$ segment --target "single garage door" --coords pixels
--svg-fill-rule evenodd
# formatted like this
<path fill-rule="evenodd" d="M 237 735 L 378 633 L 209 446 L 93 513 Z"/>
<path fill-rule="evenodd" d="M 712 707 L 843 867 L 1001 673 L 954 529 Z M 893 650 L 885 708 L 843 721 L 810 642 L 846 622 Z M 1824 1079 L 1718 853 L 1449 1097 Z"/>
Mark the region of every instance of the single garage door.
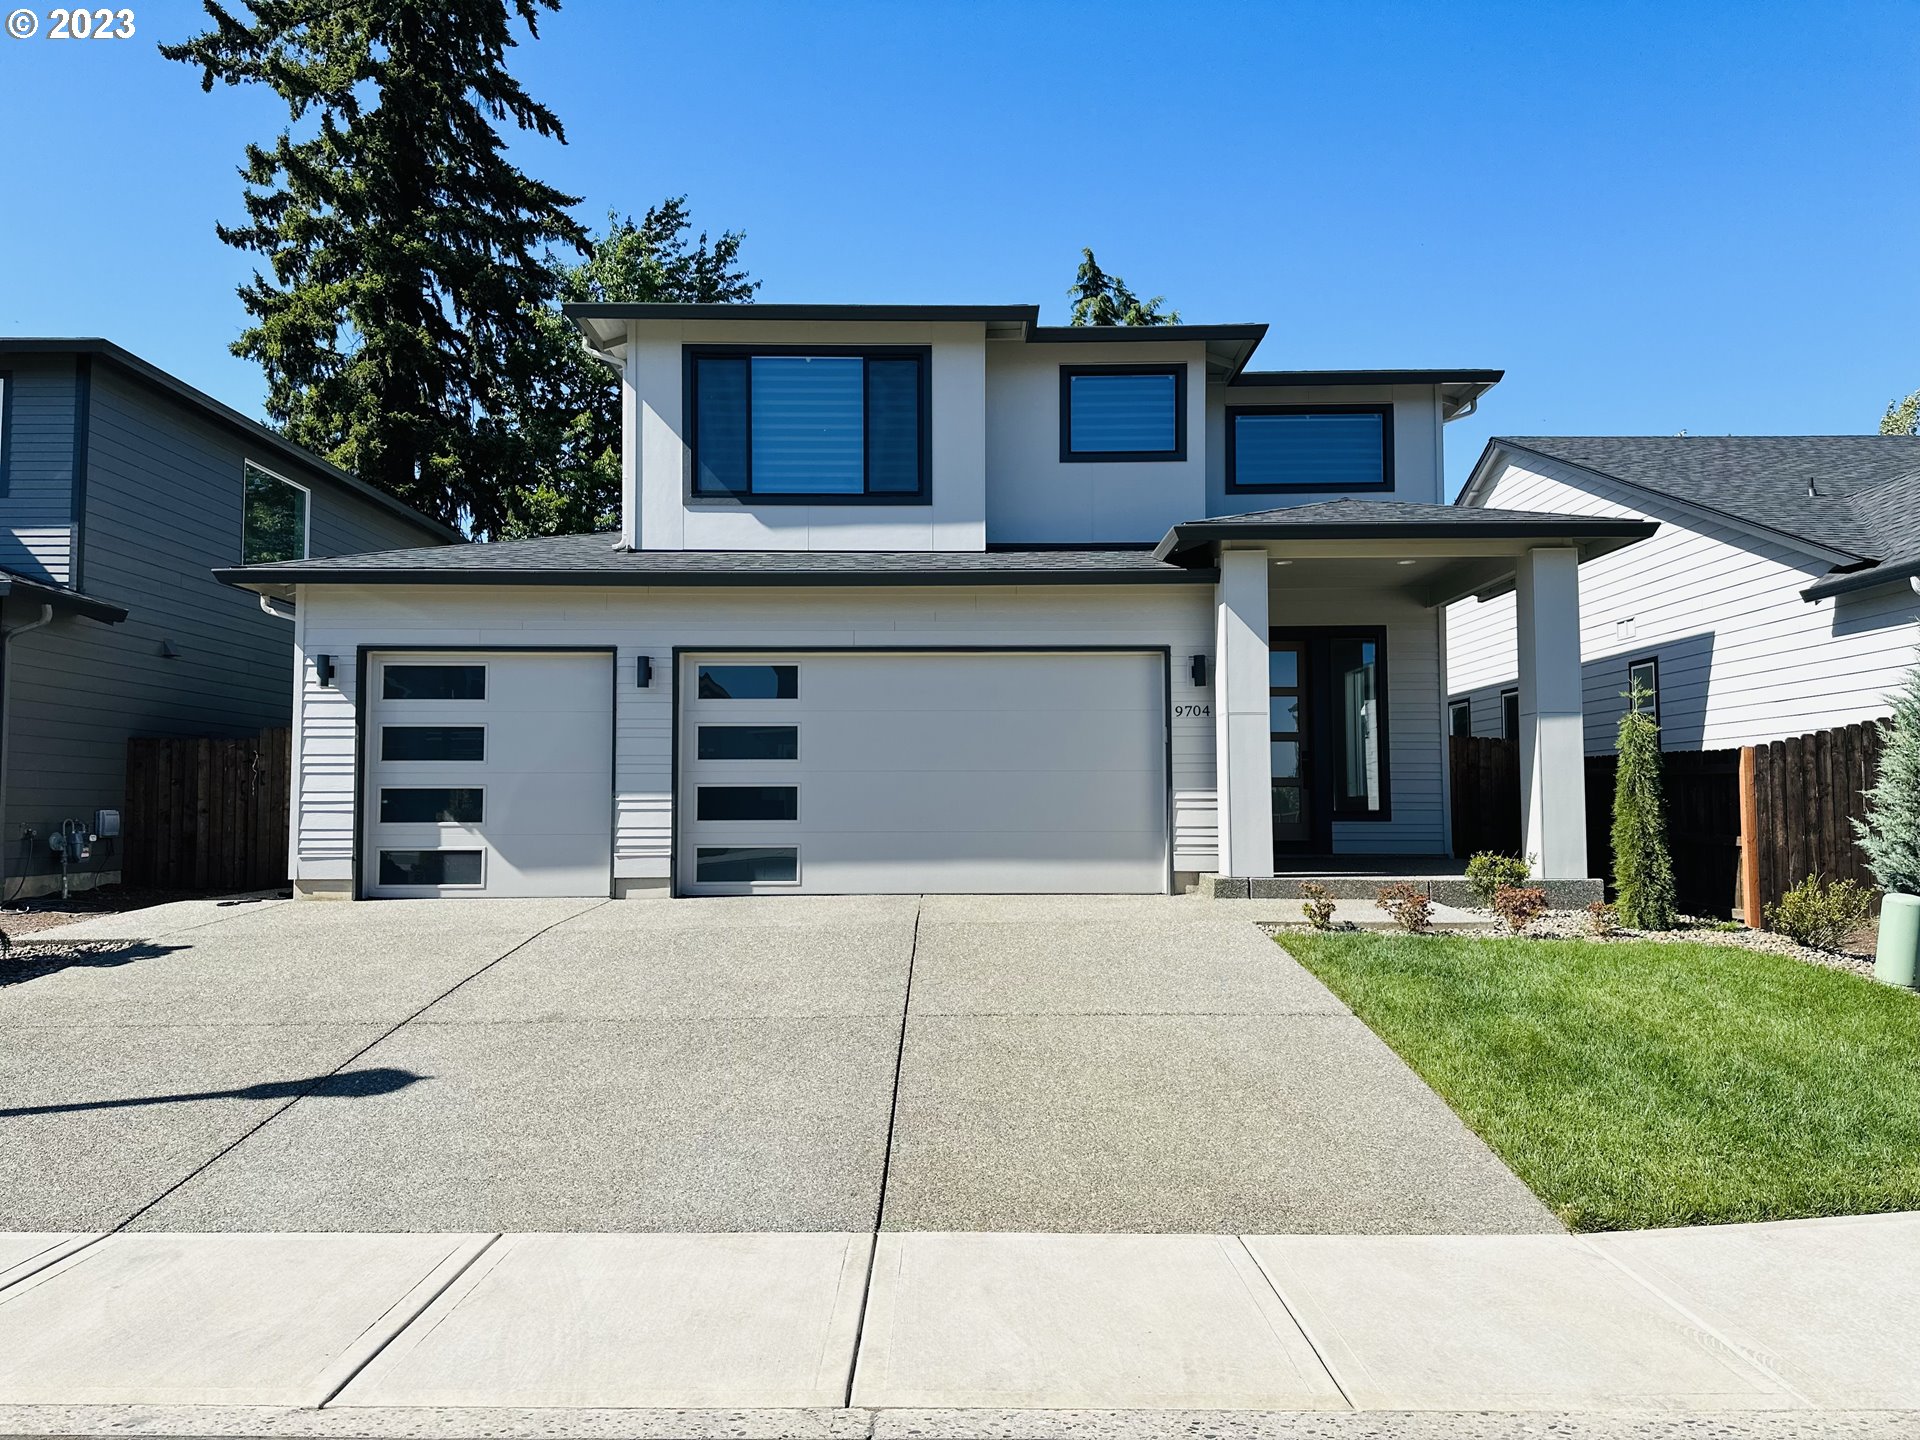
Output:
<path fill-rule="evenodd" d="M 366 711 L 367 791 L 363 799 L 362 890 L 375 897 L 468 896 L 498 897 L 607 895 L 611 884 L 612 655 L 607 651 L 468 653 L 378 653 L 368 657 Z"/>
<path fill-rule="evenodd" d="M 1164 892 L 1168 885 L 1165 660 L 1158 652 L 827 652 L 755 655 L 686 655 L 681 660 L 677 874 L 681 893 Z"/>

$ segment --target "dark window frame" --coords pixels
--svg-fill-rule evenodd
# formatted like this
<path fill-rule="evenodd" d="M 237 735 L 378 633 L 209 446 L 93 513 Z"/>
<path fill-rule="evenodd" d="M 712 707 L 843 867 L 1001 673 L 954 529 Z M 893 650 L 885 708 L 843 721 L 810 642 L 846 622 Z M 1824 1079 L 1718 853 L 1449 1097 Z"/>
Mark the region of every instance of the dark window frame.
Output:
<path fill-rule="evenodd" d="M 1314 852 L 1332 845 L 1332 828 L 1336 823 L 1387 824 L 1393 820 L 1392 709 L 1389 627 L 1384 624 L 1355 624 L 1349 625 L 1272 627 L 1268 633 L 1269 646 L 1276 641 L 1305 642 L 1309 681 L 1307 687 L 1309 714 L 1301 735 L 1309 747 L 1310 802 L 1313 806 Z M 1338 810 L 1332 763 L 1323 764 L 1317 750 L 1324 743 L 1330 758 L 1337 748 L 1335 699 L 1331 679 L 1333 642 L 1340 640 L 1357 640 L 1376 644 L 1375 681 L 1379 707 L 1376 728 L 1381 805 L 1374 811 Z"/>
<path fill-rule="evenodd" d="M 1061 463 L 1181 463 L 1188 458 L 1188 367 L 1184 364 L 1108 364 L 1104 365 L 1063 365 L 1059 367 L 1059 459 Z M 1071 401 L 1072 383 L 1075 378 L 1110 376 L 1154 376 L 1169 375 L 1175 380 L 1174 409 L 1174 448 L 1169 451 L 1074 451 L 1071 445 Z"/>
<path fill-rule="evenodd" d="M 933 346 L 735 345 L 690 345 L 682 347 L 682 420 L 687 458 L 683 492 L 689 506 L 840 505 L 924 506 L 931 504 L 931 379 Z M 918 488 L 913 491 L 871 492 L 864 417 L 865 396 L 870 383 L 863 366 L 862 493 L 760 494 L 752 493 L 752 357 L 790 356 L 873 359 L 916 359 L 919 363 L 918 409 Z M 747 493 L 699 489 L 699 461 L 697 363 L 701 358 L 743 358 L 749 361 L 746 400 L 747 458 Z"/>
<path fill-rule="evenodd" d="M 1515 687 L 1503 687 L 1499 693 L 1501 708 L 1501 738 L 1518 742 L 1520 729 L 1519 688 Z M 1509 713 L 1508 702 L 1510 696 L 1512 700 L 1512 711 L 1513 723 L 1510 728 L 1507 722 Z"/>
<path fill-rule="evenodd" d="M 1224 467 L 1226 492 L 1246 494 L 1337 494 L 1385 492 L 1395 489 L 1395 430 L 1394 407 L 1391 403 L 1325 403 L 1321 404 L 1234 406 L 1225 409 Z M 1243 416 L 1298 415 L 1330 415 L 1335 414 L 1376 414 L 1382 418 L 1382 479 L 1377 482 L 1358 485 L 1331 486 L 1322 484 L 1268 483 L 1240 483 L 1237 479 L 1237 420 Z"/>
<path fill-rule="evenodd" d="M 1447 702 L 1447 731 L 1450 738 L 1470 737 L 1472 733 L 1472 703 L 1470 697 L 1454 697 Z M 1455 714 L 1462 711 L 1466 714 L 1467 722 L 1464 730 L 1456 728 Z"/>
<path fill-rule="evenodd" d="M 1661 703 L 1659 657 L 1655 654 L 1629 660 L 1627 664 L 1627 689 L 1630 697 L 1632 691 L 1634 672 L 1644 667 L 1651 668 L 1653 672 L 1651 716 L 1656 727 L 1661 725 Z"/>

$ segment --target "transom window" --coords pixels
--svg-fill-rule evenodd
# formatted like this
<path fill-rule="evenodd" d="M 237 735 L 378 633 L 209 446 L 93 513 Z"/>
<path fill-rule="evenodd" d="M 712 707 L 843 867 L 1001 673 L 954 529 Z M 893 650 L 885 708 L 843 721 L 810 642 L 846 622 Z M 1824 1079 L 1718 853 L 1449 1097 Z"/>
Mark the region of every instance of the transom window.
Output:
<path fill-rule="evenodd" d="M 1227 489 L 1243 491 L 1345 491 L 1390 489 L 1393 484 L 1392 407 L 1387 405 L 1250 406 L 1227 410 L 1225 460 Z"/>
<path fill-rule="evenodd" d="M 728 347 L 687 351 L 688 418 L 693 496 L 747 501 L 921 503 L 929 497 L 928 403 L 930 352 L 923 348 L 795 351 Z"/>
<path fill-rule="evenodd" d="M 244 564 L 268 564 L 305 559 L 308 553 L 310 498 L 307 490 L 248 461 L 244 466 L 242 560 Z"/>
<path fill-rule="evenodd" d="M 1113 366 L 1061 368 L 1060 460 L 1065 461 L 1180 461 L 1186 457 L 1186 368 L 1182 366 Z"/>

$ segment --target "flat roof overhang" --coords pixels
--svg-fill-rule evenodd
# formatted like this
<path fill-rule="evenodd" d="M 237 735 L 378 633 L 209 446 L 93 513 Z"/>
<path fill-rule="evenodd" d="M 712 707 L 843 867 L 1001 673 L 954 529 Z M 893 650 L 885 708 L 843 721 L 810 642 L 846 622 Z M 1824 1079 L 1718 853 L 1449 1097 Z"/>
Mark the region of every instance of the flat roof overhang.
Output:
<path fill-rule="evenodd" d="M 1287 578 L 1303 580 L 1310 574 L 1339 584 L 1338 564 L 1384 560 L 1408 571 L 1408 575 L 1388 574 L 1393 586 L 1432 607 L 1468 597 L 1491 598 L 1512 588 L 1520 557 L 1530 550 L 1545 547 L 1574 548 L 1581 564 L 1655 534 L 1657 522 L 1609 518 L 1557 517 L 1549 520 L 1499 520 L 1476 524 L 1412 520 L 1391 524 L 1356 522 L 1269 523 L 1201 522 L 1175 527 L 1154 551 L 1156 557 L 1174 562 L 1215 564 L 1220 550 L 1256 549 L 1277 565 L 1301 567 Z"/>
<path fill-rule="evenodd" d="M 1230 381 L 1240 373 L 1267 332 L 1266 324 L 1130 326 L 1041 326 L 1038 305 L 997 305 L 778 304 L 754 303 L 576 303 L 563 306 L 563 311 L 597 351 L 615 352 L 626 343 L 628 324 L 660 321 L 784 323 L 983 323 L 989 339 L 1045 344 L 1204 344 L 1210 379 Z"/>
<path fill-rule="evenodd" d="M 1229 382 L 1235 388 L 1308 388 L 1321 389 L 1408 386 L 1435 386 L 1440 393 L 1443 422 L 1471 413 L 1479 398 L 1505 378 L 1503 369 L 1427 368 L 1423 369 L 1243 371 Z"/>
<path fill-rule="evenodd" d="M 126 608 L 85 595 L 65 587 L 11 574 L 0 574 L 0 598 L 17 598 L 26 602 L 51 605 L 57 613 L 80 615 L 106 624 L 117 624 L 127 620 L 129 612 Z"/>

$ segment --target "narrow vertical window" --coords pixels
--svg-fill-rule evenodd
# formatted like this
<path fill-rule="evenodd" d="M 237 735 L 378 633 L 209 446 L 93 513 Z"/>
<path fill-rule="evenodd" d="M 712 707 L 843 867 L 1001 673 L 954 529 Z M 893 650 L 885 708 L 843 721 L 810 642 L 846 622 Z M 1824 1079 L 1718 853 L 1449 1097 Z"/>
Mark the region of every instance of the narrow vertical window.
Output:
<path fill-rule="evenodd" d="M 243 532 L 242 557 L 244 564 L 269 564 L 304 559 L 308 555 L 309 491 L 248 461 L 244 470 Z"/>

